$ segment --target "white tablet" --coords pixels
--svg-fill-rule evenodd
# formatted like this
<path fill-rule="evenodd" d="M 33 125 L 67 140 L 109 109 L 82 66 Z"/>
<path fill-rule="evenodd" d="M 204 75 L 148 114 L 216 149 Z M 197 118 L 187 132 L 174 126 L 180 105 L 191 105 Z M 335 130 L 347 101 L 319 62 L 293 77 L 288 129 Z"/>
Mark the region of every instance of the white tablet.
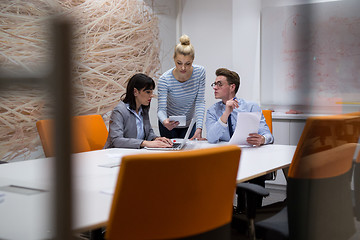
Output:
<path fill-rule="evenodd" d="M 186 116 L 170 116 L 169 119 L 171 121 L 178 121 L 179 123 L 178 127 L 179 126 L 186 126 Z"/>

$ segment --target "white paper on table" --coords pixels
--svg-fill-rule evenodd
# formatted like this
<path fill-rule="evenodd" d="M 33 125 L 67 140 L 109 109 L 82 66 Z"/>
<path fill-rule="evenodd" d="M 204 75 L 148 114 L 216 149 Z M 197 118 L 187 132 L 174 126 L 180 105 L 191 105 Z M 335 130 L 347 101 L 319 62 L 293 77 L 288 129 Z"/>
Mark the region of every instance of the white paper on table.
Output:
<path fill-rule="evenodd" d="M 107 155 L 108 159 L 104 161 L 103 161 L 97 166 L 102 167 L 109 168 L 118 167 L 120 166 L 122 157 L 124 156 L 124 154 L 118 153 L 108 153 Z"/>
<path fill-rule="evenodd" d="M 106 161 L 98 165 L 100 167 L 110 168 L 119 167 L 121 164 L 121 159 L 118 160 Z"/>
<path fill-rule="evenodd" d="M 230 144 L 241 145 L 248 145 L 247 141 L 246 140 L 250 133 L 258 133 L 260 123 L 261 113 L 262 112 L 238 112 L 237 115 L 237 121 L 235 130 L 229 142 Z"/>
<path fill-rule="evenodd" d="M 108 195 L 113 195 L 114 193 L 114 188 L 108 188 L 100 190 L 101 193 Z"/>

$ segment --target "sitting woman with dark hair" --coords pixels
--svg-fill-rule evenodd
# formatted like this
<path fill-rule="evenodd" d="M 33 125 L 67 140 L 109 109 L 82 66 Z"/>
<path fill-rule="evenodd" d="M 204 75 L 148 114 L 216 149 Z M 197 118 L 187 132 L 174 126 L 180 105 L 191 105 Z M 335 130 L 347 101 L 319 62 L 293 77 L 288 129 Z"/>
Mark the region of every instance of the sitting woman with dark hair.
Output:
<path fill-rule="evenodd" d="M 159 137 L 155 135 L 151 126 L 149 118 L 149 109 L 151 100 L 153 96 L 153 91 L 155 87 L 155 83 L 153 79 L 144 74 L 139 73 L 134 75 L 129 79 L 125 94 L 122 96 L 122 100 L 114 109 L 111 114 L 109 125 L 109 134 L 104 148 L 130 148 L 153 147 L 171 147 L 172 143 L 170 139 L 163 137 Z"/>

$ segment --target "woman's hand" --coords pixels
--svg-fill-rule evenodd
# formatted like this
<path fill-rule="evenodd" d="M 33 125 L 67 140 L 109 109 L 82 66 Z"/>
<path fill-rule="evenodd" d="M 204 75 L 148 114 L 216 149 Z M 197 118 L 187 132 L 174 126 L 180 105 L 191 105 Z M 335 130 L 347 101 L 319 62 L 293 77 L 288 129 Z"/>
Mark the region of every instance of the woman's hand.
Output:
<path fill-rule="evenodd" d="M 193 139 L 200 140 L 204 140 L 202 137 L 202 130 L 201 128 L 197 128 L 192 138 L 189 139 L 191 140 L 195 140 Z"/>
<path fill-rule="evenodd" d="M 164 128 L 165 127 L 170 131 L 174 128 L 178 126 L 179 124 L 179 122 L 177 121 L 170 121 L 168 117 L 167 119 L 164 120 L 162 124 L 163 124 Z"/>
<path fill-rule="evenodd" d="M 165 143 L 170 145 L 171 147 L 173 144 L 173 142 L 169 139 L 165 137 L 157 137 L 152 141 L 161 141 Z"/>
<path fill-rule="evenodd" d="M 141 144 L 140 146 L 142 147 L 146 147 L 153 148 L 153 147 L 158 148 L 167 148 L 172 147 L 173 144 L 169 139 L 165 140 L 167 138 L 158 137 L 160 138 L 157 138 L 152 141 L 148 141 L 144 140 Z"/>
<path fill-rule="evenodd" d="M 265 137 L 259 134 L 255 133 L 250 133 L 248 139 L 247 137 L 247 142 L 251 145 L 258 147 L 263 144 L 265 144 Z"/>

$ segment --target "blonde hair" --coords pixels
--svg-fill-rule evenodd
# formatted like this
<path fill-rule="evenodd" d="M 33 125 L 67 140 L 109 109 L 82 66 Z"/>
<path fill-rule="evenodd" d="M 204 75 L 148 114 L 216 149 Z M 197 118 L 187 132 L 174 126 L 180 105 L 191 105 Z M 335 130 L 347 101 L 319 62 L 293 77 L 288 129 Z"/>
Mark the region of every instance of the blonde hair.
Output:
<path fill-rule="evenodd" d="M 176 54 L 181 54 L 185 56 L 189 55 L 190 56 L 191 56 L 193 60 L 194 58 L 195 53 L 193 45 L 190 42 L 190 38 L 186 35 L 182 35 L 180 38 L 180 43 L 179 43 L 175 46 L 174 53 L 174 58 L 178 55 Z"/>

